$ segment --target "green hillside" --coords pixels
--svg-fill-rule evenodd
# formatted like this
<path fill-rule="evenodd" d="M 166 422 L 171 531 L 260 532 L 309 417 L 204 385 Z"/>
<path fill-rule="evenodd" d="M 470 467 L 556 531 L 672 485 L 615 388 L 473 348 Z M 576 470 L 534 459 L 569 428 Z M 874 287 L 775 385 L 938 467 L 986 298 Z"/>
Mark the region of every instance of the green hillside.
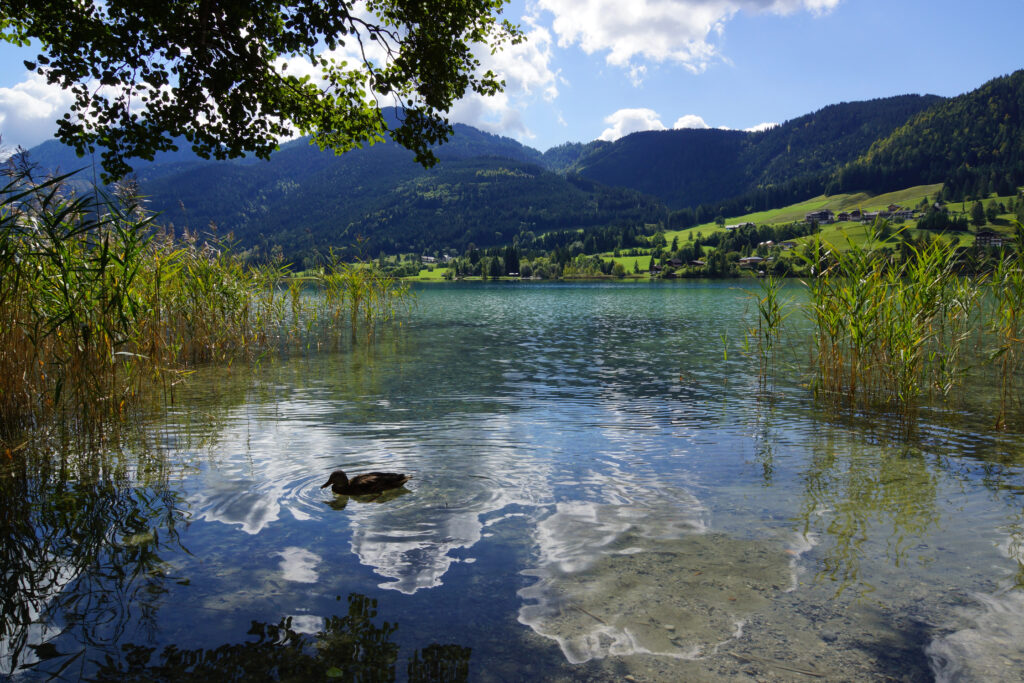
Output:
<path fill-rule="evenodd" d="M 260 234 L 274 235 L 301 254 L 351 244 L 359 237 L 365 240 L 364 249 L 371 253 L 462 251 L 471 243 L 483 247 L 504 244 L 521 233 L 543 233 L 551 231 L 589 229 L 614 224 L 642 225 L 658 221 L 665 213 L 664 206 L 629 189 L 604 187 L 593 182 L 561 176 L 533 164 L 494 157 L 445 162 L 429 171 L 415 174 L 387 187 L 356 185 L 358 179 L 334 177 L 309 183 L 271 205 L 265 213 L 250 220 L 238 237 L 248 242 Z M 295 215 L 303 215 L 303 221 L 295 221 Z M 326 195 L 321 188 L 333 188 Z"/>
<path fill-rule="evenodd" d="M 973 196 L 984 197 L 991 193 L 1005 195 L 1024 182 L 1024 69 L 990 81 L 976 90 L 944 102 L 916 116 L 884 138 L 877 141 L 865 154 L 842 169 L 835 186 L 838 191 L 863 190 L 879 192 L 912 185 L 943 182 L 947 199 L 958 200 Z"/>

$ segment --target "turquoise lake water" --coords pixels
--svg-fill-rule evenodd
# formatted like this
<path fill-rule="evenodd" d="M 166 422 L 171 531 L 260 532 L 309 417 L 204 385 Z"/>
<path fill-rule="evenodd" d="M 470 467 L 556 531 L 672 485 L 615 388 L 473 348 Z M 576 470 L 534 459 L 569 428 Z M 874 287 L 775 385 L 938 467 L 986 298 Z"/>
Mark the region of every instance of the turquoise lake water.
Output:
<path fill-rule="evenodd" d="M 965 407 L 926 409 L 912 437 L 881 415 L 835 415 L 819 407 L 807 385 L 810 354 L 797 310 L 768 383 L 743 343 L 757 311 L 747 291 L 719 281 L 659 284 L 473 283 L 418 287 L 415 308 L 372 342 L 245 367 L 203 369 L 176 390 L 169 412 L 133 428 L 131 436 L 81 453 L 57 446 L 2 469 L 4 589 L 0 673 L 18 679 L 183 680 L 639 680 L 1021 680 L 1024 661 L 1024 438 L 992 430 L 986 404 L 992 388 L 980 380 Z M 409 472 L 405 489 L 375 498 L 337 497 L 320 487 L 333 470 Z"/>

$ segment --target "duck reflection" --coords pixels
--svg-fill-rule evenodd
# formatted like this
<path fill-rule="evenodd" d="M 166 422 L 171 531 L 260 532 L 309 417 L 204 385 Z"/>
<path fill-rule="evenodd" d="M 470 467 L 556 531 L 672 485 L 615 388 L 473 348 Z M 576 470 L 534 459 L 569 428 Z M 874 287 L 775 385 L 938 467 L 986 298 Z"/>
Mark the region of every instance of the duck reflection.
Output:
<path fill-rule="evenodd" d="M 335 494 L 333 498 L 325 503 L 334 510 L 342 510 L 346 508 L 350 500 L 352 500 L 358 503 L 377 504 L 385 504 L 411 493 L 408 489 L 402 488 L 398 488 L 372 494 L 352 495 Z"/>
<path fill-rule="evenodd" d="M 215 648 L 185 650 L 169 645 L 156 656 L 152 647 L 124 645 L 116 660 L 109 656 L 92 680 L 101 681 L 207 680 L 264 680 L 274 671 L 276 680 L 318 680 L 327 679 L 373 681 L 395 681 L 400 646 L 391 640 L 399 626 L 392 622 L 374 623 L 377 613 L 377 601 L 361 594 L 352 594 L 347 597 L 348 614 L 326 618 L 321 629 L 313 634 L 306 633 L 298 627 L 291 616 L 274 625 L 255 621 L 247 634 L 255 638 L 247 642 L 221 645 Z M 468 680 L 471 649 L 453 644 L 432 644 L 414 652 L 407 663 L 405 679 L 415 682 L 459 682 Z"/>

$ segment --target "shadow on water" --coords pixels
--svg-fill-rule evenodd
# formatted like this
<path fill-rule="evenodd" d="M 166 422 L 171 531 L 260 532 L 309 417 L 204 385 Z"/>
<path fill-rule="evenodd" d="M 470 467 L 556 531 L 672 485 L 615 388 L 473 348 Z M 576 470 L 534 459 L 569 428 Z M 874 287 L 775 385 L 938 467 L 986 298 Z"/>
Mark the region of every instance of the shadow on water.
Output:
<path fill-rule="evenodd" d="M 79 457 L 69 444 L 40 443 L 26 449 L 15 458 L 10 458 L 0 473 L 0 562 L 4 569 L 0 608 L 0 673 L 10 674 L 47 660 L 57 674 L 82 654 L 59 655 L 53 640 L 64 631 L 55 624 L 76 624 L 76 639 L 85 647 L 106 647 L 121 640 L 130 622 L 145 632 L 157 632 L 157 613 L 170 582 L 183 581 L 163 558 L 183 551 L 179 532 L 186 519 L 178 493 L 168 487 L 168 463 L 161 457 L 130 458 L 118 449 Z"/>
<path fill-rule="evenodd" d="M 130 644 L 123 645 L 117 658 L 109 654 L 91 681 L 201 681 L 254 680 L 305 681 L 329 679 L 352 681 L 395 681 L 400 646 L 390 640 L 399 626 L 385 621 L 379 625 L 372 622 L 377 616 L 377 601 L 359 594 L 349 594 L 347 615 L 327 617 L 321 630 L 313 635 L 296 631 L 291 616 L 275 625 L 253 621 L 248 633 L 255 640 L 209 648 L 182 650 L 170 644 L 156 655 L 155 648 Z M 417 682 L 453 682 L 469 680 L 470 648 L 449 644 L 432 644 L 413 653 L 406 666 L 406 680 Z"/>

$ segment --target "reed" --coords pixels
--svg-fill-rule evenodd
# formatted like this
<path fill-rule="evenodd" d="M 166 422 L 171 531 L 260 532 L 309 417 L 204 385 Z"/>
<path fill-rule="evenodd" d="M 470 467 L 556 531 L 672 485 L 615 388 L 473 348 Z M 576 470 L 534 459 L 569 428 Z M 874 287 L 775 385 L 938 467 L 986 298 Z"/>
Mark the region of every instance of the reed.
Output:
<path fill-rule="evenodd" d="M 885 222 L 870 228 L 867 241 L 860 245 L 850 240 L 843 250 L 823 242 L 815 246 L 817 276 L 806 281 L 810 297 L 808 312 L 815 330 L 814 368 L 816 393 L 837 406 L 891 409 L 907 422 L 916 414 L 922 395 L 938 393 L 947 398 L 963 377 L 962 347 L 975 321 L 972 317 L 979 294 L 979 281 L 958 276 L 955 249 L 943 240 L 902 241 L 903 257 L 898 257 L 878 235 L 887 232 Z"/>
<path fill-rule="evenodd" d="M 66 187 L 67 176 L 35 181 L 29 168 L 8 165 L 0 197 L 0 315 L 6 324 L 0 327 L 0 434 L 10 434 L 55 418 L 86 426 L 123 413 L 154 387 L 163 388 L 165 398 L 179 380 L 199 363 L 251 360 L 290 346 L 317 347 L 339 338 L 346 325 L 370 332 L 377 323 L 393 318 L 410 298 L 409 288 L 368 265 L 334 263 L 323 275 L 308 282 L 324 294 L 308 296 L 282 263 L 247 266 L 228 240 L 187 232 L 178 237 L 157 225 L 129 186 L 109 196 L 99 192 L 78 196 Z"/>
<path fill-rule="evenodd" d="M 391 319 L 408 305 L 411 295 L 408 283 L 389 275 L 369 262 L 342 263 L 331 251 L 329 262 L 320 279 L 326 295 L 325 300 L 332 316 L 337 318 L 342 308 L 347 309 L 351 334 L 355 339 L 360 328 L 367 337 L 373 337 L 377 324 Z"/>
<path fill-rule="evenodd" d="M 777 349 L 781 340 L 784 322 L 791 310 L 790 303 L 781 299 L 781 290 L 785 280 L 771 275 L 760 279 L 760 292 L 754 295 L 758 311 L 758 325 L 756 330 L 751 330 L 750 336 L 755 337 L 760 365 L 760 378 L 763 383 L 774 370 Z"/>
<path fill-rule="evenodd" d="M 1015 220 L 1017 240 L 1015 253 L 1008 255 L 997 263 L 991 279 L 991 289 L 993 300 L 991 327 L 995 342 L 992 358 L 998 369 L 1000 407 L 995 422 L 997 428 L 1005 428 L 1008 416 L 1013 408 L 1020 408 L 1018 381 L 1024 369 L 1024 225 Z"/>

